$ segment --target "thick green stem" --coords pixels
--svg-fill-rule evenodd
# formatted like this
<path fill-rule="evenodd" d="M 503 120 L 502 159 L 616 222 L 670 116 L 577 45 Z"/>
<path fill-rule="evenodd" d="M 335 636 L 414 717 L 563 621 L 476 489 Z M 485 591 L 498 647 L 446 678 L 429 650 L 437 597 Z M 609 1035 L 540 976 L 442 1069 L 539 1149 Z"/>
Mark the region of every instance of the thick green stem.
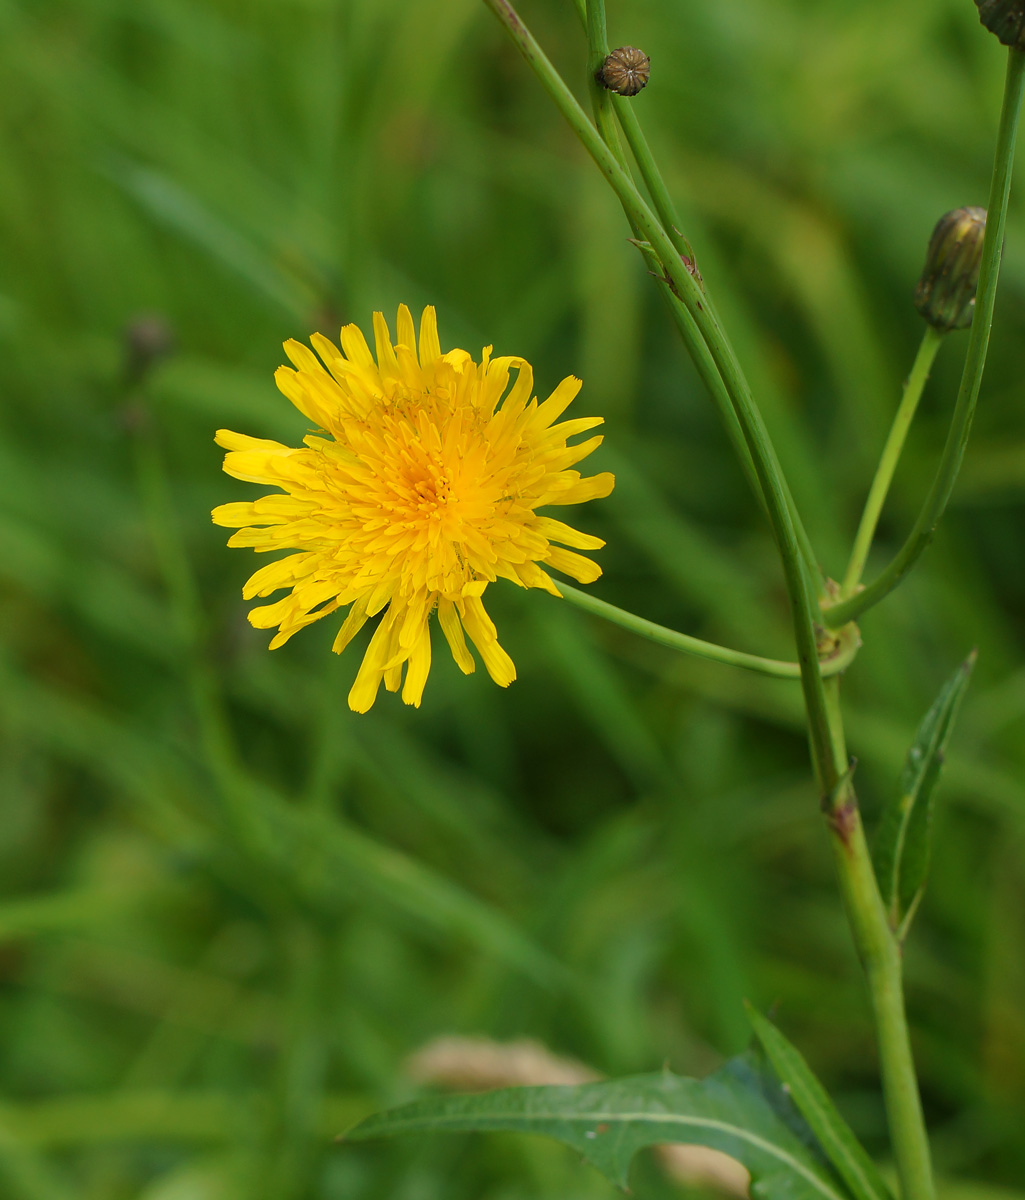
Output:
<path fill-rule="evenodd" d="M 961 465 L 972 424 L 987 354 L 1005 229 L 1017 127 L 1025 83 L 1025 53 L 1010 49 L 997 141 L 975 311 L 970 333 L 968 348 L 953 419 L 934 482 L 912 532 L 894 559 L 868 587 L 826 610 L 825 622 L 834 628 L 844 624 L 882 600 L 899 583 L 929 543 L 949 501 Z"/>
<path fill-rule="evenodd" d="M 669 629 L 612 605 L 587 593 L 560 583 L 559 588 L 564 598 L 578 608 L 605 619 L 646 639 L 679 652 L 727 665 L 740 667 L 771 677 L 795 680 L 801 677 L 800 663 L 766 658 L 735 650 Z M 820 665 L 821 674 L 826 677 L 841 673 L 851 664 L 860 644 L 851 630 L 851 635 L 838 641 L 829 656 L 822 659 Z"/>
<path fill-rule="evenodd" d="M 872 863 L 849 770 L 839 698 L 839 680 L 830 678 L 825 684 L 834 768 L 844 773 L 826 805 L 835 865 L 844 904 L 855 946 L 865 972 L 876 1029 L 885 1102 L 892 1147 L 901 1186 L 902 1200 L 935 1200 L 928 1139 L 913 1060 L 903 995 L 901 949 L 889 923 Z"/>
<path fill-rule="evenodd" d="M 841 596 L 845 598 L 851 595 L 860 583 L 882 509 L 923 390 L 943 336 L 932 325 L 927 325 L 878 465 L 865 505 L 841 589 Z"/>

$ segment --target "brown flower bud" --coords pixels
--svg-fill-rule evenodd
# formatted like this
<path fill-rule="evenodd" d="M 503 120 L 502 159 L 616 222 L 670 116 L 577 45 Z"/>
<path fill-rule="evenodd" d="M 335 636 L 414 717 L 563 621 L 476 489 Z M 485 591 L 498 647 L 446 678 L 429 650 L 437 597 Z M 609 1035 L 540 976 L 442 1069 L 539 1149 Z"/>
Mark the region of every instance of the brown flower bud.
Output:
<path fill-rule="evenodd" d="M 968 327 L 972 320 L 986 224 L 986 210 L 979 207 L 964 207 L 946 213 L 938 222 L 930 239 L 923 273 L 915 289 L 914 302 L 916 310 L 933 326 L 942 332 Z"/>
<path fill-rule="evenodd" d="M 175 340 L 173 331 L 168 321 L 158 313 L 140 313 L 130 320 L 123 332 L 124 360 L 124 373 L 128 385 L 136 386 L 156 363 L 174 350 Z"/>
<path fill-rule="evenodd" d="M 1025 0 L 975 0 L 982 24 L 997 36 L 1000 42 L 1019 51 L 1025 51 Z"/>
<path fill-rule="evenodd" d="M 613 50 L 606 58 L 598 74 L 598 78 L 605 88 L 623 96 L 634 96 L 647 85 L 650 75 L 650 58 L 638 48 L 627 46 Z"/>

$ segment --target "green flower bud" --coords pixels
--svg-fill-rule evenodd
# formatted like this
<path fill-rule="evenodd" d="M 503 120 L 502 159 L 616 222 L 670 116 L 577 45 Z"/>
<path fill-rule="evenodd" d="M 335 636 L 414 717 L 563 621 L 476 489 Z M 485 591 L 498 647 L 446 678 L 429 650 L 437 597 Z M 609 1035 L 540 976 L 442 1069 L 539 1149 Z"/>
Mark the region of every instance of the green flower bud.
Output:
<path fill-rule="evenodd" d="M 946 213 L 938 222 L 930 239 L 923 273 L 915 289 L 914 305 L 923 318 L 941 332 L 965 328 L 972 323 L 986 221 L 986 210 L 979 207 L 964 207 Z"/>
<path fill-rule="evenodd" d="M 1021 51 L 1025 51 L 1025 0 L 975 0 L 982 24 L 997 36 L 1000 42 Z"/>

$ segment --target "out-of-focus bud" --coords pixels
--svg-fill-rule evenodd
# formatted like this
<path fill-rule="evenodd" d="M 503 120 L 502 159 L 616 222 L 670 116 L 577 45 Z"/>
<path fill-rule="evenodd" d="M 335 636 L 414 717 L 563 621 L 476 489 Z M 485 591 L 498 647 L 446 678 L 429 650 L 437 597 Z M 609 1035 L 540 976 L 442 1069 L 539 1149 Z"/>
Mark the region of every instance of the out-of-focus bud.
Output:
<path fill-rule="evenodd" d="M 980 207 L 963 207 L 946 213 L 938 222 L 931 236 L 923 273 L 915 289 L 914 302 L 916 308 L 926 321 L 942 333 L 970 326 L 973 316 L 986 222 L 986 210 Z"/>
<path fill-rule="evenodd" d="M 982 24 L 997 36 L 1000 42 L 1021 51 L 1025 51 L 1025 0 L 975 0 Z"/>
<path fill-rule="evenodd" d="M 175 346 L 174 332 L 165 318 L 159 314 L 141 313 L 132 318 L 125 327 L 123 334 L 125 380 L 130 387 L 139 384 L 154 365 L 173 351 Z"/>
<path fill-rule="evenodd" d="M 644 52 L 635 47 L 626 46 L 615 49 L 606 58 L 598 74 L 598 79 L 605 88 L 623 96 L 630 97 L 635 95 L 647 85 L 650 75 L 650 59 Z"/>

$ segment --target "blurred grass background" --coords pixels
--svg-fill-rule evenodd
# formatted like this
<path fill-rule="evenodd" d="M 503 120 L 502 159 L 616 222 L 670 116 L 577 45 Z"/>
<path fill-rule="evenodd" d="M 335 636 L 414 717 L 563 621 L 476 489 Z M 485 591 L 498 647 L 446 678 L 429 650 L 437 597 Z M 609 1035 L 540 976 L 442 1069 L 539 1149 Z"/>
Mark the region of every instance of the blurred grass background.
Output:
<path fill-rule="evenodd" d="M 595 593 L 661 622 L 755 652 L 789 657 L 788 618 L 771 544 L 608 192 L 479 2 L 452 0 L 0 0 L 0 316 L 6 396 L 0 419 L 0 1195 L 17 1200 L 429 1200 L 608 1197 L 609 1189 L 570 1155 L 537 1141 L 486 1137 L 344 1148 L 330 1138 L 363 1113 L 415 1094 L 404 1060 L 439 1033 L 535 1038 L 604 1072 L 705 1071 L 746 1043 L 743 997 L 776 1011 L 874 1151 L 886 1148 L 865 999 L 838 906 L 808 770 L 797 687 L 673 657 L 540 595 L 498 585 L 488 599 L 521 678 L 507 691 L 459 674 L 440 652 L 420 712 L 384 696 L 366 718 L 344 706 L 362 649 L 329 655 L 335 621 L 313 627 L 274 655 L 245 621 L 239 586 L 256 565 L 209 523 L 209 507 L 253 492 L 219 474 L 218 425 L 295 442 L 306 424 L 272 386 L 282 339 L 435 303 L 445 345 L 526 355 L 543 390 L 573 371 L 586 381 L 578 412 L 608 418 L 600 461 L 620 482 L 577 523 L 609 540 Z M 711 286 L 735 335 L 828 573 L 840 575 L 868 479 L 922 328 L 909 300 L 931 226 L 946 208 L 985 202 L 1004 59 L 967 0 L 719 0 L 709 5 L 610 0 L 610 38 L 651 51 L 654 81 L 637 102 Z M 943 680 L 974 644 L 981 654 L 942 788 L 933 880 L 906 959 L 916 1048 L 947 1195 L 1020 1195 L 1025 1169 L 1025 380 L 1025 186 L 1013 196 L 1003 280 L 977 432 L 949 518 L 915 576 L 862 622 L 866 644 L 846 683 L 852 748 L 868 816 L 893 786 L 913 729 Z M 965 335 L 949 337 L 887 511 L 877 563 L 899 543 L 928 481 L 955 392 Z M 570 0 L 523 0 L 523 14 L 580 91 L 584 47 Z M 141 379 L 126 348 L 126 328 L 174 347 Z M 642 1167 L 638 1195 L 680 1194 Z"/>

